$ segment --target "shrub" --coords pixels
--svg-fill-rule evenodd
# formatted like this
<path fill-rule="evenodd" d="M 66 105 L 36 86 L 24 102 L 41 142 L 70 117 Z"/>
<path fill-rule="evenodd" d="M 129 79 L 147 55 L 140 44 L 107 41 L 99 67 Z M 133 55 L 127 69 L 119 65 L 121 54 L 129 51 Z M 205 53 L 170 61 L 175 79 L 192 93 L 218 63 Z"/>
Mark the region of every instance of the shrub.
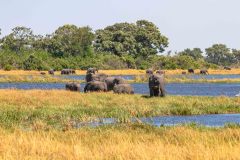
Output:
<path fill-rule="evenodd" d="M 2 68 L 6 71 L 8 71 L 12 70 L 13 66 L 12 68 L 12 65 L 8 64 L 6 65 Z"/>

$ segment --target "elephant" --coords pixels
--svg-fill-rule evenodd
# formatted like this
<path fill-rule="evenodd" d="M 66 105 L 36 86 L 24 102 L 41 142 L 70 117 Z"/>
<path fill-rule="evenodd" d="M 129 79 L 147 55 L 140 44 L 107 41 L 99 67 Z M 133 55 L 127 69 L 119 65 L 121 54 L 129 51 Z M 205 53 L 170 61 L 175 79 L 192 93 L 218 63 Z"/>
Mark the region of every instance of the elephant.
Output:
<path fill-rule="evenodd" d="M 55 70 L 52 69 L 47 72 L 51 75 L 54 75 Z"/>
<path fill-rule="evenodd" d="M 113 89 L 114 94 L 115 93 L 122 94 L 134 94 L 134 90 L 132 86 L 129 84 L 117 84 L 119 85 L 115 85 Z"/>
<path fill-rule="evenodd" d="M 72 74 L 76 74 L 76 71 L 73 69 L 63 69 L 61 72 L 62 76 L 63 74 L 67 75 Z"/>
<path fill-rule="evenodd" d="M 183 71 L 182 74 L 185 75 L 188 73 L 185 71 Z"/>
<path fill-rule="evenodd" d="M 202 70 L 200 70 L 200 74 L 205 74 L 203 75 L 209 74 L 208 71 L 209 70 L 204 69 Z"/>
<path fill-rule="evenodd" d="M 166 73 L 164 72 L 166 71 L 161 70 L 157 70 L 157 72 L 156 73 L 161 75 Z"/>
<path fill-rule="evenodd" d="M 147 69 L 146 72 L 146 74 L 150 75 L 153 74 L 153 70 L 151 69 Z"/>
<path fill-rule="evenodd" d="M 155 74 L 154 74 L 150 76 L 149 79 L 149 83 L 150 97 L 157 96 L 159 96 L 164 97 L 165 95 L 164 77 L 163 75 Z"/>
<path fill-rule="evenodd" d="M 40 72 L 41 75 L 46 75 L 46 73 L 44 72 Z"/>
<path fill-rule="evenodd" d="M 99 71 L 97 70 L 99 69 L 93 68 L 88 68 L 87 73 L 88 74 L 92 74 L 90 73 L 94 74 Z"/>
<path fill-rule="evenodd" d="M 85 94 L 87 92 L 92 92 L 97 91 L 100 92 L 98 91 L 106 92 L 107 90 L 107 86 L 105 82 L 95 81 L 90 81 L 92 82 L 88 82 L 85 87 L 84 90 Z"/>
<path fill-rule="evenodd" d="M 107 77 L 105 80 L 106 85 L 107 83 L 107 90 L 109 91 L 113 90 L 114 86 L 120 84 L 124 84 L 125 82 L 123 78 L 119 77 Z"/>
<path fill-rule="evenodd" d="M 85 78 L 86 82 L 95 81 L 99 81 L 104 82 L 105 80 L 108 76 L 106 74 L 102 73 L 96 74 L 91 73 L 87 74 Z"/>
<path fill-rule="evenodd" d="M 188 73 L 193 74 L 194 74 L 194 69 L 190 69 L 192 68 L 188 69 Z"/>
<path fill-rule="evenodd" d="M 81 89 L 80 84 L 76 83 L 67 83 L 65 86 L 66 90 L 75 91 L 80 91 L 80 87 Z"/>
<path fill-rule="evenodd" d="M 223 68 L 226 70 L 231 70 L 231 68 L 226 66 Z"/>

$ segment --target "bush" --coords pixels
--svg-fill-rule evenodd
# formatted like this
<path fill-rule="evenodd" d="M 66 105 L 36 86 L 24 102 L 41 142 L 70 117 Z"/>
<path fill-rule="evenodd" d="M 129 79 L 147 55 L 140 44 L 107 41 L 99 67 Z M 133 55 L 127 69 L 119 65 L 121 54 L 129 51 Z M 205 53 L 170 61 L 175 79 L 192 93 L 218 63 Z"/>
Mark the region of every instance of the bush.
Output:
<path fill-rule="evenodd" d="M 36 58 L 34 55 L 30 55 L 23 63 L 23 68 L 26 70 L 47 70 L 50 68 L 46 66 L 41 59 Z"/>
<path fill-rule="evenodd" d="M 5 71 L 9 71 L 13 69 L 12 65 L 8 64 L 3 67 L 3 68 Z"/>

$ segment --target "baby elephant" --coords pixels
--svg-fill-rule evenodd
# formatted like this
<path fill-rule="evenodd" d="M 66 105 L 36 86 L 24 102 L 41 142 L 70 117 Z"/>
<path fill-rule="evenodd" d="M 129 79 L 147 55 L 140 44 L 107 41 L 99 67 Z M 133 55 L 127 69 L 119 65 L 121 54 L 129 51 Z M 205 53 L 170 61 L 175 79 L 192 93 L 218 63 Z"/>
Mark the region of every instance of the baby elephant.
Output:
<path fill-rule="evenodd" d="M 65 86 L 66 90 L 73 91 L 80 91 L 80 84 L 74 83 L 67 83 Z"/>
<path fill-rule="evenodd" d="M 107 86 L 105 82 L 95 81 L 90 81 L 92 82 L 88 82 L 85 87 L 84 90 L 85 94 L 87 92 L 95 92 L 93 91 L 102 92 L 100 91 L 105 92 L 107 91 Z"/>
<path fill-rule="evenodd" d="M 129 84 L 118 84 L 120 85 L 115 85 L 113 89 L 114 93 L 123 94 L 134 94 L 134 90 L 132 86 Z"/>

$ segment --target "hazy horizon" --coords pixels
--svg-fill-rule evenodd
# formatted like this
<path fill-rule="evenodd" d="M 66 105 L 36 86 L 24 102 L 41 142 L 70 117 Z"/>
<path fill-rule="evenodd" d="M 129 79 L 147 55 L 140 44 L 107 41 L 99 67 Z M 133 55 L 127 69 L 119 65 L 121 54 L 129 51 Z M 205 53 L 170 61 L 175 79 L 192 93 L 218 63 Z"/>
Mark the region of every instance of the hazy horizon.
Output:
<path fill-rule="evenodd" d="M 240 6 L 240 1 L 236 0 L 182 0 L 183 1 L 175 0 L 131 0 L 130 2 L 126 0 L 117 1 L 105 0 L 100 1 L 94 0 L 83 2 L 75 0 L 53 0 L 49 1 L 45 0 L 38 1 L 24 0 L 19 1 L 15 0 L 1 1 L 0 18 L 0 28 L 2 29 L 2 33 L 1 37 L 11 32 L 11 29 L 17 26 L 24 26 L 29 27 L 33 30 L 35 34 L 42 34 L 40 35 L 50 34 L 59 27 L 65 24 L 73 24 L 79 26 L 89 26 L 94 30 L 100 29 L 115 23 L 126 22 L 133 23 L 138 20 L 145 19 L 155 23 L 159 28 L 162 34 L 169 38 L 169 47 L 165 50 L 180 51 L 187 48 L 197 47 L 204 49 L 216 43 L 221 43 L 225 44 L 230 48 L 235 48 L 240 49 L 240 33 L 238 30 L 240 27 L 240 20 L 238 17 L 240 13 L 238 6 Z"/>

